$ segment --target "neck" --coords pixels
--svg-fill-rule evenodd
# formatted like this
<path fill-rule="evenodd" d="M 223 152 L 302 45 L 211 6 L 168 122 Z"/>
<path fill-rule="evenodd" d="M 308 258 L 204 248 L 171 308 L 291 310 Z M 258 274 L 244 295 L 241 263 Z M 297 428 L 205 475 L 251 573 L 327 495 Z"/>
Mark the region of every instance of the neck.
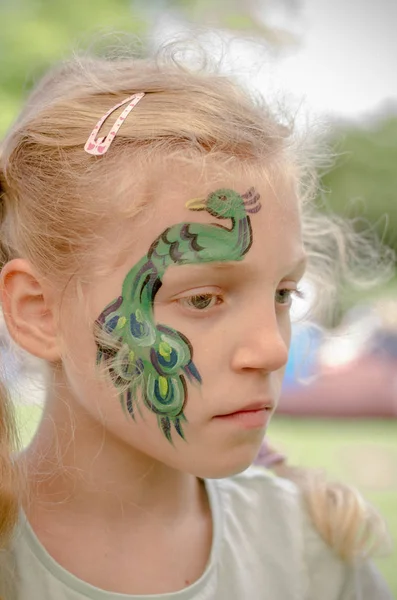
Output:
<path fill-rule="evenodd" d="M 27 513 L 46 510 L 84 513 L 89 518 L 105 518 L 112 521 L 135 517 L 141 521 L 144 517 L 169 522 L 186 514 L 188 506 L 194 511 L 200 510 L 206 501 L 202 483 L 194 476 L 171 468 L 140 452 L 109 434 L 103 426 L 92 418 L 70 394 L 59 392 L 62 386 L 54 385 L 58 395 L 49 394 L 40 428 L 24 456 L 27 465 L 29 485 L 29 500 L 26 504 Z"/>

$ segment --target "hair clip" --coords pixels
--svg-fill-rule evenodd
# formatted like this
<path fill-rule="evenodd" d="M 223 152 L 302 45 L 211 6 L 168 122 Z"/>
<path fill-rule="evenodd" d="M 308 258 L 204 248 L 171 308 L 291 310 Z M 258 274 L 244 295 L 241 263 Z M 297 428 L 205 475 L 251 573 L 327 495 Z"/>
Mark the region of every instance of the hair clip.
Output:
<path fill-rule="evenodd" d="M 98 122 L 91 133 L 83 149 L 89 154 L 99 156 L 106 153 L 127 116 L 143 97 L 146 94 L 142 92 L 131 95 L 123 101 L 112 107 Z M 107 136 L 101 137 L 96 137 L 103 124 L 111 114 L 128 102 L 128 104 L 118 118 Z"/>

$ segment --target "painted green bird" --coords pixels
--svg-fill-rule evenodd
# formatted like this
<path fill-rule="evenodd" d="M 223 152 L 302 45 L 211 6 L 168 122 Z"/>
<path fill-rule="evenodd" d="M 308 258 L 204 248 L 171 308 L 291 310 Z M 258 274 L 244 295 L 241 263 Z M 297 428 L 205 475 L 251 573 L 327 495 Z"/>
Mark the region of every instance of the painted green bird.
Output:
<path fill-rule="evenodd" d="M 167 439 L 172 443 L 172 426 L 184 440 L 183 425 L 186 421 L 184 410 L 188 395 L 187 382 L 201 383 L 201 377 L 193 361 L 193 350 L 190 342 L 182 333 L 164 325 L 155 322 L 153 304 L 167 268 L 172 265 L 198 264 L 208 262 L 231 261 L 241 261 L 252 245 L 252 229 L 248 213 L 257 213 L 260 209 L 259 194 L 252 188 L 242 196 L 232 189 L 218 189 L 205 199 L 195 199 L 186 203 L 186 207 L 193 211 L 204 210 L 217 219 L 231 219 L 231 229 L 219 224 L 180 223 L 167 228 L 154 240 L 147 253 L 129 272 L 124 281 L 121 295 L 106 307 L 95 322 L 97 345 L 97 363 L 106 367 L 114 384 L 120 391 L 120 401 L 129 414 L 135 419 L 140 397 L 147 408 L 157 415 L 159 427 Z"/>

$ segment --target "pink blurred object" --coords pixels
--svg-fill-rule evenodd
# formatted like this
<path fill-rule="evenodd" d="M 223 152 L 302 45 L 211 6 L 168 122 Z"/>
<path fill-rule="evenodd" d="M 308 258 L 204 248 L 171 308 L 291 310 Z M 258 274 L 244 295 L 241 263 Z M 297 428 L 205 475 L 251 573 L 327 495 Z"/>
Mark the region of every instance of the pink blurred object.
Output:
<path fill-rule="evenodd" d="M 311 383 L 307 385 L 301 385 L 284 391 L 277 410 L 278 414 L 306 416 L 333 417 L 360 417 L 397 418 L 397 360 L 391 357 L 366 355 L 343 366 L 334 367 L 322 373 Z"/>
<path fill-rule="evenodd" d="M 284 463 L 286 459 L 284 455 L 277 452 L 270 446 L 266 439 L 265 439 L 262 444 L 259 452 L 254 462 L 255 465 L 263 466 L 267 468 L 270 468 L 278 464 Z"/>

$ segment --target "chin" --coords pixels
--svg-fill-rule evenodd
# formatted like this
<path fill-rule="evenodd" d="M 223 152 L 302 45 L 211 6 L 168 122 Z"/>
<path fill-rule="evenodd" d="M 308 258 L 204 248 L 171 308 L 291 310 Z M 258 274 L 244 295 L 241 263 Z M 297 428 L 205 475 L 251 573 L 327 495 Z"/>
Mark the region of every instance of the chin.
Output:
<path fill-rule="evenodd" d="M 214 457 L 204 465 L 195 465 L 195 469 L 194 474 L 198 477 L 204 479 L 219 479 L 232 476 L 244 471 L 251 466 L 259 450 L 259 448 L 254 451 L 244 453 L 240 451 L 240 453 L 236 452 L 235 453 L 231 452 L 230 455 L 223 456 L 219 453 L 218 457 Z"/>

